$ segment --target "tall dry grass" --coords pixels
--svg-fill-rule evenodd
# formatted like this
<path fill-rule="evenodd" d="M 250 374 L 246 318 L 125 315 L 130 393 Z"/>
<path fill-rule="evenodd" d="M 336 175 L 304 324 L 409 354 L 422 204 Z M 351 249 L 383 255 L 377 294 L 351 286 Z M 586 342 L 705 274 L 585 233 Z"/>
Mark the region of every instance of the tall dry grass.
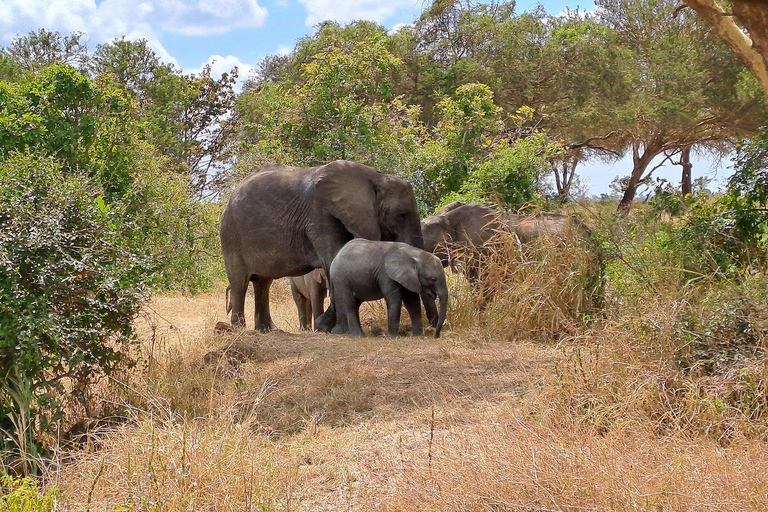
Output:
<path fill-rule="evenodd" d="M 499 232 L 487 243 L 484 252 L 467 258 L 457 258 L 479 268 L 476 287 L 472 287 L 462 275 L 453 281 L 451 299 L 454 303 L 450 317 L 451 325 L 466 329 L 479 328 L 488 336 L 510 339 L 538 339 L 547 341 L 577 332 L 583 324 L 594 315 L 602 299 L 602 256 L 597 244 L 575 223 L 567 231 L 556 236 L 545 236 L 535 242 L 523 245 L 514 233 Z"/>

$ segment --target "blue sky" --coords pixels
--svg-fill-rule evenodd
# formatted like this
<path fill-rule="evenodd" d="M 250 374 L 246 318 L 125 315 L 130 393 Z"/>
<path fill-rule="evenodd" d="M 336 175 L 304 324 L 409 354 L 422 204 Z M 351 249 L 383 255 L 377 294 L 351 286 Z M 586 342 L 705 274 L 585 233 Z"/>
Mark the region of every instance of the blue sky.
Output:
<path fill-rule="evenodd" d="M 429 4 L 429 0 L 105 0 L 0 0 L 0 45 L 8 44 L 14 37 L 41 28 L 63 32 L 81 31 L 86 33 L 92 45 L 124 36 L 130 39 L 145 38 L 164 60 L 172 62 L 189 72 L 201 69 L 204 64 L 211 63 L 214 72 L 222 72 L 238 66 L 242 80 L 250 74 L 260 59 L 268 55 L 289 51 L 300 37 L 312 33 L 314 25 L 329 18 L 344 24 L 357 19 L 367 19 L 381 23 L 388 28 L 413 21 Z M 607 192 L 611 181 L 618 175 L 627 175 L 631 169 L 631 160 L 625 159 L 613 164 L 590 162 L 582 164 L 579 172 L 591 195 Z M 518 0 L 517 12 L 528 11 L 540 3 L 549 14 L 557 14 L 568 8 L 595 9 L 593 0 Z M 721 179 L 730 173 L 726 165 L 717 170 L 712 158 L 695 157 L 693 170 L 694 178 L 717 173 L 716 178 Z M 674 182 L 679 180 L 679 167 L 666 166 L 655 173 Z"/>

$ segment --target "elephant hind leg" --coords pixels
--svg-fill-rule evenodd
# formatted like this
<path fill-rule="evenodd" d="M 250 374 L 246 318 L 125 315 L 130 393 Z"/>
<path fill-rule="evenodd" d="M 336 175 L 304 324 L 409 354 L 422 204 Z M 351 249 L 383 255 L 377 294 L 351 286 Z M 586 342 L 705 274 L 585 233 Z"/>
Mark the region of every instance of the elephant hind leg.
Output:
<path fill-rule="evenodd" d="M 253 277 L 255 309 L 254 318 L 255 329 L 259 331 L 266 332 L 277 329 L 271 319 L 269 301 L 269 290 L 273 279 Z"/>
<path fill-rule="evenodd" d="M 301 293 L 297 288 L 293 280 L 290 280 L 290 285 L 293 298 L 297 309 L 299 321 L 300 329 L 303 330 L 307 330 L 309 322 L 306 312 L 307 312 L 307 304 L 308 300 Z"/>
<path fill-rule="evenodd" d="M 304 326 L 301 328 L 304 330 L 311 330 L 313 324 L 314 318 L 312 312 L 312 305 L 310 299 L 304 297 L 304 310 L 303 314 L 304 318 Z"/>
<path fill-rule="evenodd" d="M 308 315 L 311 315 L 313 321 L 316 329 L 317 329 L 317 320 L 324 312 L 324 302 L 326 290 L 325 286 L 319 284 L 310 287 L 310 302 Z"/>
<path fill-rule="evenodd" d="M 230 277 L 230 292 L 229 292 L 231 315 L 231 326 L 234 328 L 243 328 L 246 326 L 244 313 L 245 297 L 249 282 L 247 279 L 243 278 Z"/>

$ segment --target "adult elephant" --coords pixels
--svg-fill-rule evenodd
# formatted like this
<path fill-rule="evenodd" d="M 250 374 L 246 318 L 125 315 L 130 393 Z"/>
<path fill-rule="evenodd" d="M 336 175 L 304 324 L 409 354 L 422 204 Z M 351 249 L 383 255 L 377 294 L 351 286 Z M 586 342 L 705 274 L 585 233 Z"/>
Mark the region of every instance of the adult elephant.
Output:
<path fill-rule="evenodd" d="M 231 290 L 231 324 L 245 327 L 244 300 L 249 281 L 253 283 L 255 303 L 254 323 L 257 330 L 266 331 L 274 328 L 269 309 L 269 288 L 274 278 L 303 275 L 317 268 L 323 268 L 330 280 L 330 263 L 346 242 L 356 237 L 372 240 L 398 241 L 423 248 L 418 211 L 412 187 L 407 182 L 355 162 L 339 160 L 318 167 L 302 168 L 279 165 L 267 166 L 249 176 L 234 189 L 221 219 L 220 235 L 226 270 Z"/>
<path fill-rule="evenodd" d="M 431 216 L 421 220 L 421 227 L 424 240 L 424 249 L 439 257 L 444 267 L 451 266 L 454 270 L 459 263 L 459 259 L 470 256 L 480 249 L 500 230 L 513 230 L 522 217 L 518 215 L 501 212 L 485 205 L 474 203 L 467 204 L 457 201 L 447 205 Z M 466 266 L 467 260 L 461 262 L 468 273 L 468 277 L 472 280 L 476 278 L 476 268 L 472 265 Z"/>
<path fill-rule="evenodd" d="M 479 256 L 488 241 L 499 232 L 514 232 L 521 244 L 528 244 L 539 238 L 563 239 L 572 225 L 588 237 L 589 229 L 577 219 L 562 214 L 543 212 L 527 216 L 506 213 L 481 204 L 454 202 L 437 211 L 434 215 L 422 220 L 422 231 L 424 239 L 424 249 L 439 257 L 444 267 L 451 265 L 451 269 L 461 268 L 473 286 L 477 286 L 479 282 L 480 260 Z M 424 305 L 427 316 L 434 327 L 437 320 L 437 310 L 433 301 L 424 300 Z"/>

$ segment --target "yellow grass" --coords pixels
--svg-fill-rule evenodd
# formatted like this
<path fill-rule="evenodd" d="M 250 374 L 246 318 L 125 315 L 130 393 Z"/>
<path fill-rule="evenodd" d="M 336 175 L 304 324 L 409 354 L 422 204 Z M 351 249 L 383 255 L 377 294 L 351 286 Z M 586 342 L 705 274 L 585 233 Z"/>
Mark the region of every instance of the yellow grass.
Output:
<path fill-rule="evenodd" d="M 487 329 L 447 326 L 444 337 L 358 338 L 299 332 L 296 312 L 287 287 L 281 281 L 273 292 L 273 319 L 284 332 L 260 334 L 250 331 L 213 336 L 214 322 L 225 319 L 223 289 L 197 297 L 167 296 L 155 298 L 146 317 L 138 320 L 147 367 L 110 386 L 105 396 L 134 406 L 132 422 L 97 435 L 90 449 L 72 452 L 49 477 L 62 488 L 61 510 L 79 511 L 147 510 L 249 511 L 403 511 L 768 510 L 768 460 L 765 442 L 736 437 L 726 447 L 707 437 L 688 437 L 682 432 L 659 434 L 651 421 L 614 422 L 612 429 L 593 428 L 566 405 L 572 398 L 558 376 L 574 354 L 553 344 L 483 335 Z M 384 326 L 382 306 L 373 305 L 364 312 L 364 324 Z M 567 373 L 565 385 L 576 378 Z"/>

